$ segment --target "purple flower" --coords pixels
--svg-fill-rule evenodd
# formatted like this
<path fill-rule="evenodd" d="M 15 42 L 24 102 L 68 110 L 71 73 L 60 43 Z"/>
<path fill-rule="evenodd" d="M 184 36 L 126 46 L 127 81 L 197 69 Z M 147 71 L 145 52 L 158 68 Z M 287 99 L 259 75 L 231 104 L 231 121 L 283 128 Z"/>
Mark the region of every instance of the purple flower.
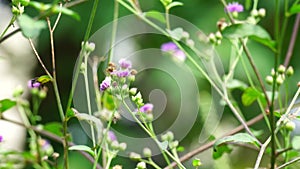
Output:
<path fill-rule="evenodd" d="M 0 135 L 0 144 L 3 140 L 3 137 L 4 136 Z"/>
<path fill-rule="evenodd" d="M 36 81 L 35 79 L 30 79 L 32 80 L 29 80 L 27 84 L 28 88 L 39 88 L 41 85 L 41 83 Z"/>
<path fill-rule="evenodd" d="M 231 2 L 233 3 L 228 3 L 228 5 L 226 7 L 226 11 L 231 12 L 239 12 L 237 13 L 242 12 L 243 12 L 244 8 L 243 5 L 242 5 L 237 2 Z"/>
<path fill-rule="evenodd" d="M 108 131 L 107 136 L 107 137 L 110 141 L 114 141 L 118 139 L 117 138 L 113 131 Z"/>
<path fill-rule="evenodd" d="M 120 59 L 119 62 L 120 67 L 124 69 L 130 69 L 132 66 L 131 62 L 126 60 L 127 59 Z"/>
<path fill-rule="evenodd" d="M 172 42 L 167 42 L 169 43 L 165 43 L 161 45 L 161 50 L 165 52 L 170 52 L 174 58 L 182 62 L 185 61 L 186 57 L 185 53 L 181 50 L 180 50 L 176 44 Z"/>
<path fill-rule="evenodd" d="M 168 52 L 178 50 L 178 49 L 177 45 L 173 42 L 168 42 L 161 45 L 161 50 L 165 52 Z"/>
<path fill-rule="evenodd" d="M 130 71 L 127 69 L 123 70 L 121 70 L 115 71 L 110 74 L 115 75 L 119 77 L 126 77 L 130 75 Z"/>
<path fill-rule="evenodd" d="M 110 87 L 111 83 L 111 77 L 106 77 L 102 82 L 100 85 L 100 91 L 104 91 L 108 88 Z"/>
<path fill-rule="evenodd" d="M 140 108 L 140 112 L 147 113 L 151 113 L 153 109 L 154 106 L 152 105 L 154 104 L 148 103 L 146 104 L 141 107 Z"/>
<path fill-rule="evenodd" d="M 41 145 L 42 150 L 46 151 L 47 150 L 52 147 L 51 146 L 51 145 L 49 141 L 45 139 L 40 139 L 39 141 L 40 147 Z"/>

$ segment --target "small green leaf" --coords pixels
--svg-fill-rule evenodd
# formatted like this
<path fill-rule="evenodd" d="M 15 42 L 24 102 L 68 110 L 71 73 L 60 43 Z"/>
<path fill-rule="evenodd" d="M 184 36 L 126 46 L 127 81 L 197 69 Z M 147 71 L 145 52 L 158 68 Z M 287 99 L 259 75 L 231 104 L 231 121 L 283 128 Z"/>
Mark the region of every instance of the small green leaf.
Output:
<path fill-rule="evenodd" d="M 50 76 L 46 75 L 41 75 L 43 76 L 38 77 L 36 81 L 41 83 L 44 84 L 51 81 L 52 80 Z"/>
<path fill-rule="evenodd" d="M 181 2 L 173 2 L 169 4 L 169 6 L 168 4 L 166 8 L 169 10 L 170 9 L 177 6 L 183 6 L 183 3 Z"/>
<path fill-rule="evenodd" d="M 294 4 L 290 9 L 288 13 L 288 16 L 299 13 L 300 11 L 300 4 Z"/>
<path fill-rule="evenodd" d="M 253 88 L 250 87 L 246 89 L 242 95 L 242 102 L 244 106 L 249 106 L 255 101 L 258 99 L 263 99 L 264 97 L 262 93 Z"/>
<path fill-rule="evenodd" d="M 43 126 L 43 129 L 49 132 L 61 137 L 63 136 L 63 132 L 61 131 L 63 131 L 63 127 L 61 123 L 55 122 L 51 122 L 46 124 Z"/>
<path fill-rule="evenodd" d="M 85 145 L 76 145 L 69 147 L 69 150 L 72 150 L 83 151 L 87 152 L 93 156 L 94 156 L 94 154 L 93 150 L 89 147 Z"/>
<path fill-rule="evenodd" d="M 109 110 L 114 110 L 116 107 L 114 99 L 112 95 L 107 92 L 105 92 L 103 96 L 103 99 L 102 99 L 104 107 Z"/>
<path fill-rule="evenodd" d="M 230 148 L 226 145 L 221 145 L 216 149 L 214 149 L 213 154 L 213 159 L 217 159 L 221 157 L 223 157 L 221 156 L 225 153 L 231 153 L 232 149 Z"/>
<path fill-rule="evenodd" d="M 165 18 L 163 14 L 157 11 L 153 10 L 151 11 L 146 12 L 143 14 L 147 17 L 152 18 L 162 23 L 166 23 L 166 22 Z"/>
<path fill-rule="evenodd" d="M 218 150 L 218 146 L 224 144 L 231 142 L 238 142 L 252 144 L 256 146 L 260 145 L 259 144 L 255 138 L 251 136 L 247 133 L 239 133 L 231 136 L 227 136 L 220 139 L 215 142 L 214 146 L 214 150 Z"/>
<path fill-rule="evenodd" d="M 18 19 L 17 19 L 23 35 L 24 36 L 27 38 L 35 38 L 39 36 L 41 30 L 45 28 L 46 28 L 46 22 L 41 20 L 37 21 L 28 16 L 29 15 L 24 14 L 20 16 L 19 15 Z"/>
<path fill-rule="evenodd" d="M 292 140 L 292 145 L 293 149 L 299 150 L 300 148 L 300 136 L 294 136 Z"/>
<path fill-rule="evenodd" d="M 271 38 L 268 32 L 260 26 L 259 25 L 247 24 L 234 24 L 232 25 L 227 27 L 222 31 L 222 35 L 227 38 L 231 39 L 242 38 L 251 36 L 255 36 L 262 39 L 271 39 Z"/>
<path fill-rule="evenodd" d="M 68 119 L 68 120 L 73 117 L 75 117 L 75 113 L 72 109 L 68 109 L 66 115 L 66 119 Z"/>
<path fill-rule="evenodd" d="M 201 161 L 199 160 L 201 159 L 194 159 L 192 163 L 194 167 L 198 167 L 202 165 Z"/>
<path fill-rule="evenodd" d="M 182 39 L 183 31 L 184 33 L 183 28 L 179 28 L 181 27 L 177 28 L 174 28 L 176 29 L 169 31 L 171 30 L 167 30 L 171 37 L 174 39 L 178 41 Z"/>
<path fill-rule="evenodd" d="M 16 105 L 16 101 L 13 101 L 9 99 L 2 99 L 4 100 L 0 100 L 0 114 L 13 107 Z"/>
<path fill-rule="evenodd" d="M 63 14 L 71 17 L 78 21 L 80 20 L 80 15 L 79 17 L 78 13 L 74 12 L 74 11 L 64 7 L 61 8 L 60 6 L 57 6 L 55 7 L 53 12 L 56 13 L 62 12 L 61 13 Z"/>
<path fill-rule="evenodd" d="M 247 84 L 242 81 L 235 79 L 233 79 L 229 81 L 226 86 L 228 89 L 238 89 L 245 90 L 248 86 Z"/>
<path fill-rule="evenodd" d="M 260 38 L 256 36 L 249 36 L 250 39 L 255 41 L 269 48 L 274 52 L 278 51 L 277 50 L 276 48 L 277 44 L 276 42 L 270 39 L 266 39 Z"/>
<path fill-rule="evenodd" d="M 173 0 L 160 0 L 161 2 L 165 7 L 169 5 L 172 1 Z"/>
<path fill-rule="evenodd" d="M 186 149 L 182 146 L 178 146 L 176 150 L 178 151 L 176 152 L 182 152 Z"/>

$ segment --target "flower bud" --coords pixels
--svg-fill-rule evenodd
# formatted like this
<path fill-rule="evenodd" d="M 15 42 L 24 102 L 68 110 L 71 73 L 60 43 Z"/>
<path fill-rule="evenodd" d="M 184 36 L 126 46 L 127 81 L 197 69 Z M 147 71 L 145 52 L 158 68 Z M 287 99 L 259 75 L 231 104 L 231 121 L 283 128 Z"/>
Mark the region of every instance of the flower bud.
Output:
<path fill-rule="evenodd" d="M 182 37 L 186 39 L 189 39 L 190 36 L 188 32 L 184 31 L 182 33 Z"/>
<path fill-rule="evenodd" d="M 278 68 L 278 72 L 281 74 L 285 73 L 286 69 L 284 65 L 280 65 Z"/>
<path fill-rule="evenodd" d="M 117 140 L 113 140 L 115 141 L 112 141 L 111 145 L 112 149 L 119 149 L 119 144 Z"/>
<path fill-rule="evenodd" d="M 266 80 L 267 84 L 272 85 L 273 83 L 273 77 L 271 76 L 267 76 L 265 80 Z"/>
<path fill-rule="evenodd" d="M 265 17 L 266 13 L 266 10 L 264 8 L 260 8 L 258 11 L 258 15 L 261 17 Z"/>
<path fill-rule="evenodd" d="M 42 91 L 39 91 L 38 95 L 40 99 L 45 99 L 47 96 L 47 92 L 44 90 L 40 90 Z"/>
<path fill-rule="evenodd" d="M 256 17 L 258 16 L 258 11 L 255 9 L 251 11 L 251 16 Z"/>
<path fill-rule="evenodd" d="M 170 150 L 171 149 L 175 149 L 177 146 L 178 148 L 179 142 L 176 140 L 169 143 Z"/>
<path fill-rule="evenodd" d="M 150 149 L 146 147 L 146 148 L 143 149 L 143 155 L 146 157 L 151 157 L 152 156 L 152 152 L 151 149 Z"/>
<path fill-rule="evenodd" d="M 210 33 L 208 37 L 208 38 L 211 43 L 215 43 L 217 39 L 216 40 L 215 34 L 211 33 Z"/>
<path fill-rule="evenodd" d="M 127 146 L 127 144 L 123 142 L 119 144 L 119 148 L 118 149 L 122 151 L 126 150 Z"/>
<path fill-rule="evenodd" d="M 277 85 L 281 85 L 284 81 L 285 80 L 281 77 L 283 76 L 277 76 L 276 81 Z"/>
<path fill-rule="evenodd" d="M 130 75 L 129 77 L 128 75 L 128 79 L 130 82 L 134 82 L 135 80 L 135 76 L 134 75 Z"/>
<path fill-rule="evenodd" d="M 23 87 L 19 85 L 20 86 L 17 86 L 13 92 L 13 97 L 18 97 L 22 95 L 24 91 Z"/>
<path fill-rule="evenodd" d="M 137 169 L 146 169 L 146 163 L 144 162 L 139 162 L 137 165 Z"/>
<path fill-rule="evenodd" d="M 271 70 L 271 75 L 274 77 L 276 73 L 273 67 Z"/>
<path fill-rule="evenodd" d="M 85 46 L 85 50 L 88 52 L 91 52 L 95 50 L 95 44 L 91 42 L 92 43 L 86 42 Z"/>
<path fill-rule="evenodd" d="M 154 118 L 152 113 L 149 114 L 148 112 L 145 116 L 146 121 L 149 122 L 153 121 Z"/>
<path fill-rule="evenodd" d="M 129 155 L 129 158 L 133 160 L 140 160 L 141 159 L 141 155 L 137 153 L 133 152 L 132 151 Z"/>
<path fill-rule="evenodd" d="M 292 66 L 289 66 L 286 72 L 286 75 L 289 77 L 293 75 L 294 74 L 294 70 Z"/>
<path fill-rule="evenodd" d="M 137 92 L 137 88 L 131 88 L 129 91 L 129 92 L 131 95 L 135 95 Z"/>
<path fill-rule="evenodd" d="M 295 129 L 296 125 L 293 121 L 288 120 L 284 125 L 283 127 L 289 131 L 293 131 Z"/>
<path fill-rule="evenodd" d="M 217 31 L 215 34 L 215 36 L 218 40 L 221 39 L 222 39 L 222 35 L 220 31 Z"/>
<path fill-rule="evenodd" d="M 189 47 L 194 47 L 195 44 L 193 40 L 192 39 L 188 39 L 186 42 Z"/>

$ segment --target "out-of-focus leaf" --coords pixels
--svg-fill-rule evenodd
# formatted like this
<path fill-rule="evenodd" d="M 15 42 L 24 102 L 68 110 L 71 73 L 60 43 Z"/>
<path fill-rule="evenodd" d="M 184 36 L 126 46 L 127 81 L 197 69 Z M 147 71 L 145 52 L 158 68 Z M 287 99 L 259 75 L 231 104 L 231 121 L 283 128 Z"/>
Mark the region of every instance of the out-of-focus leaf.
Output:
<path fill-rule="evenodd" d="M 104 107 L 109 110 L 114 110 L 116 107 L 114 99 L 112 95 L 107 92 L 105 92 L 103 96 L 103 101 L 102 99 Z"/>
<path fill-rule="evenodd" d="M 169 9 L 170 9 L 177 6 L 183 6 L 183 3 L 181 2 L 173 2 L 169 4 L 169 6 L 168 4 L 166 8 Z"/>
<path fill-rule="evenodd" d="M 64 7 L 56 6 L 55 6 L 53 11 L 54 13 L 58 13 L 60 12 L 65 15 L 69 16 L 77 20 L 78 22 L 80 19 L 80 15 L 79 17 L 78 13 L 74 12 L 74 11 Z"/>
<path fill-rule="evenodd" d="M 180 147 L 177 147 L 176 151 L 177 149 L 177 152 L 182 152 L 186 149 L 182 146 L 178 146 Z"/>
<path fill-rule="evenodd" d="M 172 1 L 173 0 L 160 0 L 161 2 L 165 7 L 169 5 Z"/>
<path fill-rule="evenodd" d="M 83 151 L 87 152 L 93 156 L 94 156 L 94 154 L 93 150 L 89 147 L 85 145 L 76 145 L 69 147 L 69 150 L 72 150 Z"/>
<path fill-rule="evenodd" d="M 274 52 L 278 51 L 277 50 L 276 47 L 277 43 L 274 41 L 270 39 L 265 39 L 255 36 L 249 36 L 249 38 L 263 45 L 264 45 L 269 48 Z"/>
<path fill-rule="evenodd" d="M 48 123 L 44 125 L 43 129 L 49 132 L 61 137 L 63 136 L 63 132 L 61 131 L 63 131 L 63 127 L 61 123 L 55 122 L 50 122 L 52 123 Z"/>
<path fill-rule="evenodd" d="M 201 161 L 199 160 L 201 159 L 194 159 L 192 163 L 194 167 L 198 167 L 202 165 Z"/>
<path fill-rule="evenodd" d="M 183 28 L 179 28 L 181 27 L 177 28 L 174 28 L 176 29 L 169 31 L 171 30 L 167 30 L 171 37 L 174 39 L 178 41 L 182 39 L 183 31 L 184 33 Z"/>
<path fill-rule="evenodd" d="M 237 89 L 245 90 L 248 86 L 247 84 L 242 81 L 235 79 L 233 79 L 229 81 L 228 82 L 226 86 L 228 89 L 235 89 L 239 88 Z"/>
<path fill-rule="evenodd" d="M 42 20 L 37 21 L 28 16 L 29 15 L 24 14 L 20 16 L 19 15 L 18 19 L 17 19 L 23 35 L 24 36 L 27 38 L 35 38 L 39 36 L 41 30 L 45 28 L 46 28 L 46 22 Z"/>
<path fill-rule="evenodd" d="M 1 114 L 2 113 L 11 108 L 15 106 L 16 105 L 16 101 L 15 101 L 8 99 L 2 99 L 4 100 L 0 100 L 0 116 Z"/>
<path fill-rule="evenodd" d="M 153 10 L 149 11 L 144 13 L 146 17 L 152 18 L 162 23 L 166 23 L 166 22 L 165 18 L 163 14 L 157 11 Z"/>
<path fill-rule="evenodd" d="M 224 144 L 231 142 L 238 142 L 243 143 L 252 144 L 256 146 L 260 145 L 259 144 L 255 138 L 251 136 L 247 133 L 240 133 L 230 136 L 224 137 L 216 141 L 214 145 L 214 150 L 218 150 L 218 146 Z"/>
<path fill-rule="evenodd" d="M 250 87 L 246 89 L 242 95 L 242 102 L 244 106 L 249 106 L 255 101 L 258 99 L 261 99 L 262 102 L 264 99 L 264 95 L 260 92 L 257 90 L 253 88 Z"/>
<path fill-rule="evenodd" d="M 221 156 L 225 153 L 231 153 L 232 149 L 230 148 L 226 145 L 221 145 L 216 149 L 214 149 L 213 154 L 213 159 L 217 159 L 221 157 L 223 157 Z"/>
<path fill-rule="evenodd" d="M 75 113 L 72 109 L 68 109 L 66 113 L 66 119 L 68 120 L 73 117 L 75 117 Z"/>
<path fill-rule="evenodd" d="M 290 9 L 288 13 L 288 16 L 299 13 L 300 11 L 300 4 L 294 4 Z"/>
<path fill-rule="evenodd" d="M 227 38 L 233 39 L 238 38 L 242 38 L 251 36 L 255 36 L 260 38 L 263 39 L 271 39 L 271 38 L 268 32 L 260 26 L 259 25 L 247 24 L 234 24 L 232 25 L 227 27 L 222 31 L 222 35 Z"/>
<path fill-rule="evenodd" d="M 300 148 L 300 136 L 294 136 L 292 140 L 292 145 L 293 149 L 295 149 L 299 150 Z"/>
<path fill-rule="evenodd" d="M 248 10 L 250 9 L 252 1 L 250 0 L 245 0 L 245 9 Z"/>

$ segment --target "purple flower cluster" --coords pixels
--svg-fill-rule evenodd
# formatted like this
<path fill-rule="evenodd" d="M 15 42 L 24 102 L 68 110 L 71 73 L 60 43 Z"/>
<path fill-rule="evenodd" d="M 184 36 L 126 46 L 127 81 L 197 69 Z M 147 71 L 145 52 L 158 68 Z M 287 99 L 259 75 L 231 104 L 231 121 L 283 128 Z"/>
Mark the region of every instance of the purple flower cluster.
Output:
<path fill-rule="evenodd" d="M 168 52 L 172 54 L 173 57 L 174 55 L 174 58 L 182 62 L 184 62 L 186 60 L 186 56 L 184 52 L 178 48 L 178 46 L 173 42 L 168 42 L 161 45 L 161 50 L 164 52 Z"/>
<path fill-rule="evenodd" d="M 106 77 L 102 82 L 100 85 L 100 91 L 104 91 L 108 88 L 110 87 L 111 83 L 111 77 Z"/>
<path fill-rule="evenodd" d="M 29 80 L 27 84 L 28 88 L 32 89 L 33 88 L 37 88 L 41 87 L 41 83 L 36 81 L 36 79 L 32 79 L 30 80 Z"/>
<path fill-rule="evenodd" d="M 117 138 L 113 131 L 108 131 L 107 136 L 107 138 L 111 141 L 116 141 L 117 139 Z"/>
<path fill-rule="evenodd" d="M 120 59 L 119 61 L 119 64 L 122 69 L 131 69 L 132 65 L 130 61 L 127 61 L 127 60 L 123 58 L 124 59 Z"/>
<path fill-rule="evenodd" d="M 226 11 L 228 12 L 232 12 L 230 13 L 234 12 L 238 12 L 236 13 L 243 12 L 244 8 L 243 5 L 242 5 L 237 2 L 231 2 L 233 3 L 228 3 L 227 7 L 226 5 Z"/>
<path fill-rule="evenodd" d="M 153 104 L 149 103 L 146 104 L 141 107 L 140 106 L 140 110 L 139 108 L 140 112 L 145 113 L 151 113 L 153 110 L 153 106 L 154 108 Z"/>
<path fill-rule="evenodd" d="M 3 140 L 3 137 L 4 136 L 0 135 L 0 144 Z"/>

